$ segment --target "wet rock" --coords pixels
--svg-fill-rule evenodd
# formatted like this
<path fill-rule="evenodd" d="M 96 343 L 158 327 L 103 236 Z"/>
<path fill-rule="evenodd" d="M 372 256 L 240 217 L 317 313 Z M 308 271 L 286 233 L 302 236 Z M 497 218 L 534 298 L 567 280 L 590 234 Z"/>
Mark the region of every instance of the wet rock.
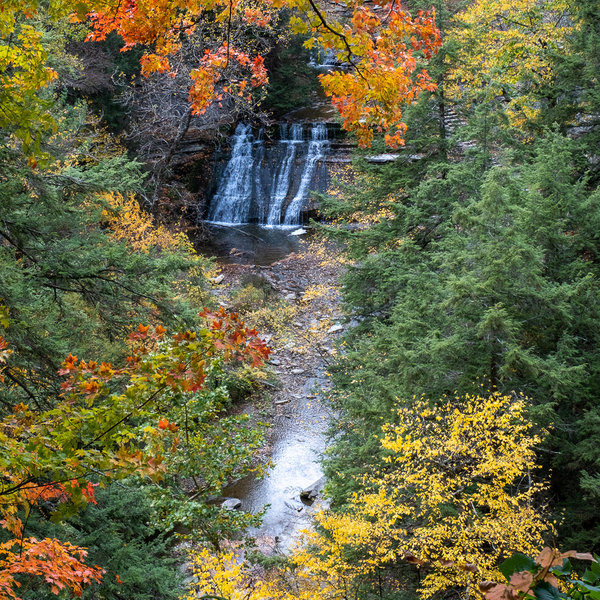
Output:
<path fill-rule="evenodd" d="M 325 482 L 325 477 L 323 476 L 312 484 L 303 489 L 300 493 L 301 500 L 308 502 L 312 502 L 318 496 L 319 492 L 323 489 Z"/>
<path fill-rule="evenodd" d="M 288 235 L 293 236 L 300 236 L 305 234 L 308 232 L 304 229 L 302 228 L 298 228 L 300 229 L 295 230 Z"/>
<path fill-rule="evenodd" d="M 269 364 L 277 366 L 281 365 L 281 361 L 278 359 L 272 359 L 268 361 Z"/>
<path fill-rule="evenodd" d="M 327 333 L 330 334 L 342 331 L 344 330 L 344 327 L 343 326 L 339 324 L 335 324 L 328 329 Z"/>
<path fill-rule="evenodd" d="M 372 155 L 366 157 L 366 161 L 373 164 L 383 164 L 396 161 L 400 156 L 400 154 L 384 153 L 385 154 Z"/>
<path fill-rule="evenodd" d="M 225 277 L 224 274 L 221 274 L 211 280 L 213 284 L 215 284 L 217 285 L 222 283 Z"/>
<path fill-rule="evenodd" d="M 282 399 L 276 400 L 274 404 L 276 405 L 274 406 L 279 406 L 287 404 L 292 400 L 289 398 L 284 398 Z"/>
<path fill-rule="evenodd" d="M 291 369 L 291 373 L 295 375 L 303 374 L 305 371 L 304 369 L 300 368 L 293 368 L 295 369 Z"/>
<path fill-rule="evenodd" d="M 297 296 L 296 295 L 295 293 L 289 293 L 284 296 L 284 299 L 289 301 L 291 300 L 295 300 Z"/>
<path fill-rule="evenodd" d="M 242 504 L 241 500 L 237 498 L 227 498 L 221 505 L 221 507 L 230 510 L 235 510 L 241 508 Z"/>

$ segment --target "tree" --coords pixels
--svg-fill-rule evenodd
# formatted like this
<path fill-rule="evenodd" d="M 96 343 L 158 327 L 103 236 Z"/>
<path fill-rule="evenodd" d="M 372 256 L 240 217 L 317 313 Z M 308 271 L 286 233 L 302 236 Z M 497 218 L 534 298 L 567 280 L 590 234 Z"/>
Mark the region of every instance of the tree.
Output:
<path fill-rule="evenodd" d="M 85 550 L 54 539 L 40 540 L 25 537 L 26 527 L 22 518 L 41 502 L 56 499 L 58 513 L 66 503 L 76 506 L 95 501 L 92 479 L 100 483 L 133 475 L 159 481 L 192 476 L 195 492 L 178 505 L 183 516 L 190 515 L 196 519 L 212 518 L 205 526 L 207 536 L 217 540 L 233 519 L 234 527 L 243 521 L 229 511 L 206 507 L 202 501 L 221 488 L 227 477 L 249 471 L 253 451 L 260 445 L 260 434 L 243 428 L 244 417 L 217 418 L 228 398 L 220 382 L 227 362 L 248 361 L 257 366 L 270 352 L 254 330 L 248 330 L 238 318 L 221 312 L 204 314 L 210 325 L 196 332 L 186 331 L 165 340 L 165 328 L 141 326 L 131 334 L 132 354 L 122 367 L 82 360 L 70 354 L 63 364 L 63 397 L 49 410 L 37 411 L 22 403 L 1 420 L 0 441 L 5 451 L 0 459 L 0 506 L 3 527 L 14 536 L 2 546 L 4 573 L 2 583 L 6 597 L 16 597 L 17 574 L 43 575 L 54 593 L 66 586 L 80 594 L 82 584 L 101 578 L 101 569 L 80 564 Z M 175 507 L 166 487 L 160 494 L 164 506 Z M 171 527 L 183 517 L 171 514 Z"/>
<path fill-rule="evenodd" d="M 506 2 L 502 0 L 478 0 L 468 6 L 456 16 L 456 26 L 451 34 L 456 40 L 459 49 L 456 63 L 452 71 L 453 93 L 465 99 L 476 97 L 481 89 L 487 101 L 499 95 L 504 99 L 509 116 L 515 122 L 522 124 L 533 119 L 539 112 L 539 91 L 554 79 L 553 61 L 555 55 L 566 52 L 567 40 L 574 30 L 572 19 L 569 14 L 570 4 L 564 0 L 554 0 L 540 4 L 532 0 L 520 0 L 516 2 Z"/>
<path fill-rule="evenodd" d="M 126 352 L 123 340 L 128 330 L 142 319 L 157 318 L 170 326 L 178 322 L 192 325 L 197 313 L 176 290 L 174 283 L 184 273 L 190 275 L 180 289 L 190 284 L 202 286 L 204 261 L 181 246 L 154 250 L 152 254 L 137 253 L 133 248 L 133 240 L 116 239 L 102 222 L 102 210 L 107 207 L 100 194 L 110 188 L 125 193 L 138 186 L 142 178 L 138 164 L 117 155 L 92 165 L 76 152 L 66 160 L 84 164 L 64 167 L 58 162 L 52 162 L 54 172 L 42 171 L 32 172 L 22 161 L 22 155 L 4 148 L 0 179 L 0 299 L 12 311 L 11 344 L 14 356 L 4 375 L 12 382 L 0 392 L 0 397 L 10 406 L 21 401 L 47 406 L 47 397 L 55 398 L 61 389 L 56 374 L 60 366 L 60 358 L 71 352 L 96 356 L 100 360 L 112 361 Z"/>
<path fill-rule="evenodd" d="M 541 546 L 541 534 L 548 529 L 534 499 L 545 487 L 536 480 L 535 447 L 541 440 L 525 416 L 525 398 L 486 392 L 471 396 L 444 398 L 434 403 L 423 398 L 399 402 L 396 423 L 385 425 L 381 443 L 387 453 L 384 467 L 360 480 L 364 489 L 353 496 L 345 510 L 317 512 L 315 530 L 305 533 L 284 568 L 268 573 L 257 581 L 249 567 L 233 559 L 233 554 L 214 555 L 205 549 L 194 557 L 195 580 L 190 595 L 213 594 L 234 599 L 246 594 L 251 598 L 337 598 L 358 597 L 377 586 L 378 574 L 402 560 L 424 568 L 418 590 L 424 598 L 452 589 L 462 597 L 469 597 L 477 581 L 499 577 L 498 565 L 515 551 L 531 553 Z"/>
<path fill-rule="evenodd" d="M 599 179 L 598 163 L 595 158 L 597 151 L 600 126 L 598 119 L 600 112 L 600 88 L 596 74 L 600 66 L 600 19 L 594 3 L 586 0 L 575 0 L 569 3 L 569 11 L 573 24 L 573 34 L 567 39 L 564 51 L 555 53 L 553 57 L 553 69 L 556 74 L 555 80 L 543 90 L 543 94 L 547 99 L 546 108 L 541 120 L 549 126 L 558 124 L 563 132 L 575 138 L 578 144 L 590 159 L 586 166 L 590 179 L 590 184 L 597 187 Z"/>
<path fill-rule="evenodd" d="M 49 104 L 44 99 L 43 91 L 56 77 L 56 72 L 46 64 L 48 55 L 41 42 L 43 33 L 26 22 L 34 16 L 36 7 L 34 3 L 25 1 L 11 4 L 3 8 L 0 15 L 0 128 L 7 128 L 10 133 L 14 133 L 23 143 L 26 151 L 30 155 L 39 153 L 42 134 L 52 128 L 53 121 L 48 112 Z"/>
<path fill-rule="evenodd" d="M 94 486 L 94 496 L 96 503 L 90 502 L 62 520 L 50 519 L 38 510 L 30 513 L 27 525 L 30 537 L 69 540 L 71 544 L 88 549 L 85 563 L 102 565 L 104 571 L 101 581 L 84 587 L 82 595 L 84 599 L 113 599 L 126 597 L 130 600 L 152 600 L 158 596 L 165 599 L 175 600 L 181 596 L 184 576 L 178 566 L 182 558 L 177 548 L 177 542 L 171 532 L 155 522 L 156 518 L 149 493 L 152 487 L 148 482 L 131 477 L 108 484 L 104 487 Z M 34 600 L 42 595 L 40 581 L 24 580 L 18 594 L 25 600 Z M 45 503 L 47 509 L 52 504 Z"/>
<path fill-rule="evenodd" d="M 397 423 L 386 427 L 382 446 L 392 454 L 385 459 L 391 466 L 390 471 L 368 481 L 376 489 L 360 501 L 363 513 L 385 521 L 397 540 L 399 552 L 433 562 L 420 585 L 421 592 L 427 597 L 450 586 L 469 586 L 473 581 L 473 570 L 468 565 L 477 565 L 477 577 L 487 577 L 496 572 L 498 563 L 516 550 L 527 552 L 538 549 L 542 534 L 547 527 L 533 498 L 545 487 L 536 482 L 535 448 L 541 440 L 525 417 L 526 399 L 492 393 L 443 400 L 437 406 L 421 399 L 400 410 Z M 400 519 L 398 530 L 393 526 Z"/>
<path fill-rule="evenodd" d="M 321 77 L 325 89 L 341 112 L 346 127 L 358 133 L 360 143 L 367 146 L 372 138 L 371 128 L 385 131 L 389 145 L 402 144 L 405 126 L 402 122 L 401 105 L 413 101 L 423 89 L 433 89 L 434 85 L 424 70 L 417 71 L 417 56 L 429 58 L 441 42 L 432 15 L 421 12 L 414 18 L 391 1 L 379 2 L 376 10 L 366 3 L 356 0 L 347 5 L 349 21 L 328 15 L 313 0 L 271 0 L 263 3 L 235 0 L 223 0 L 188 3 L 178 1 L 161 4 L 140 0 L 133 2 L 97 2 L 90 0 L 76 4 L 74 18 L 90 22 L 92 29 L 89 39 L 102 40 L 114 30 L 124 39 L 124 51 L 141 44 L 148 48 L 141 58 L 142 74 L 169 73 L 176 76 L 170 61 L 182 48 L 182 38 L 193 34 L 204 25 L 216 32 L 208 37 L 211 42 L 190 75 L 191 83 L 189 97 L 193 114 L 203 114 L 213 102 L 223 102 L 227 96 L 251 99 L 251 90 L 267 83 L 268 79 L 263 57 L 238 44 L 240 31 L 249 28 L 258 31 L 269 26 L 275 12 L 285 7 L 299 12 L 291 27 L 296 33 L 310 33 L 307 46 L 317 43 L 333 51 L 353 67 L 354 73 L 341 71 Z M 23 61 L 24 80 L 38 98 L 38 91 L 54 76 L 44 65 L 44 53 L 39 34 L 30 28 L 30 38 L 21 38 L 23 48 L 32 47 L 36 60 L 11 58 L 0 69 L 4 73 L 12 73 L 14 62 Z M 37 5 L 31 1 L 11 6 L 3 12 L 1 33 L 7 38 L 19 29 L 21 20 L 36 15 Z M 63 0 L 55 0 L 49 10 L 55 19 L 71 13 L 71 5 Z M 25 129 L 15 130 L 20 139 L 30 146 L 31 134 L 26 124 L 35 120 L 32 115 L 22 114 Z M 17 121 L 9 114 L 3 126 L 13 126 Z M 41 115 L 42 111 L 37 107 L 34 115 Z"/>
<path fill-rule="evenodd" d="M 473 381 L 485 382 L 504 394 L 515 390 L 531 398 L 531 414 L 540 428 L 554 424 L 540 456 L 551 481 L 552 496 L 565 544 L 594 548 L 597 538 L 597 409 L 597 323 L 599 306 L 597 284 L 597 191 L 590 189 L 584 174 L 587 162 L 576 141 L 551 132 L 537 142 L 534 157 L 528 148 L 503 159 L 509 166 L 493 168 L 482 178 L 476 150 L 458 164 L 435 164 L 421 172 L 420 163 L 370 173 L 358 192 L 344 194 L 351 211 L 362 204 L 364 209 L 385 207 L 387 215 L 368 227 L 347 234 L 356 264 L 347 271 L 344 294 L 349 312 L 359 323 L 346 334 L 344 352 L 330 370 L 336 387 L 331 396 L 340 413 L 326 463 L 330 493 L 342 505 L 359 487 L 356 476 L 378 468 L 383 458 L 377 442 L 380 423 L 393 420 L 394 399 L 426 393 L 427 397 L 478 392 Z M 411 184 L 412 173 L 424 173 L 421 182 Z"/>
<path fill-rule="evenodd" d="M 536 482 L 535 447 L 540 441 L 525 416 L 525 399 L 496 393 L 483 393 L 473 396 L 445 397 L 433 402 L 421 398 L 399 404 L 396 422 L 383 426 L 384 434 L 381 444 L 387 452 L 384 467 L 362 479 L 363 489 L 352 497 L 346 510 L 317 516 L 318 532 L 309 536 L 309 546 L 299 551 L 311 572 L 347 578 L 356 585 L 403 558 L 414 564 L 426 566 L 419 585 L 419 593 L 426 598 L 451 588 L 468 598 L 470 588 L 478 579 L 496 576 L 498 564 L 517 550 L 531 552 L 540 546 L 542 533 L 548 529 L 533 499 L 544 487 Z"/>

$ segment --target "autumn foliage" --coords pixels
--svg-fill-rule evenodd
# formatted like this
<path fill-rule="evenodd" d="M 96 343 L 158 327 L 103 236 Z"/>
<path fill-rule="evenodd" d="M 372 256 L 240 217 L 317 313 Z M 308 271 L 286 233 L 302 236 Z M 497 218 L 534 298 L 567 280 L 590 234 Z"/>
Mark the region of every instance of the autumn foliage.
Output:
<path fill-rule="evenodd" d="M 122 366 L 83 360 L 70 354 L 64 361 L 60 373 L 64 378 L 61 397 L 52 409 L 41 412 L 22 403 L 0 422 L 0 440 L 3 450 L 0 467 L 0 523 L 12 538 L 0 546 L 0 598 L 16 598 L 20 575 L 43 577 L 54 594 L 65 588 L 79 596 L 83 586 L 101 578 L 103 569 L 84 565 L 85 550 L 54 539 L 38 540 L 27 536 L 23 517 L 41 503 L 56 508 L 66 503 L 76 507 L 95 502 L 93 480 L 102 483 L 134 474 L 160 481 L 189 451 L 186 440 L 195 440 L 192 425 L 182 416 L 202 409 L 212 420 L 220 406 L 203 400 L 201 394 L 222 362 L 260 364 L 270 352 L 255 330 L 247 329 L 239 318 L 222 310 L 201 313 L 208 326 L 197 331 L 186 331 L 167 337 L 164 327 L 140 325 L 130 336 L 131 354 Z M 209 421 L 202 428 L 202 441 L 206 449 L 221 446 L 220 471 L 227 474 L 234 467 L 228 466 L 227 441 L 219 427 L 212 441 Z M 236 444 L 244 443 L 238 431 Z M 181 428 L 184 439 L 176 437 Z"/>
<path fill-rule="evenodd" d="M 440 44 L 440 36 L 435 26 L 435 13 L 419 13 L 416 18 L 392 5 L 389 9 L 389 15 L 384 22 L 372 8 L 355 4 L 351 25 L 344 26 L 343 37 L 352 41 L 352 53 L 355 57 L 356 71 L 352 72 L 340 70 L 320 77 L 323 87 L 342 117 L 344 128 L 356 132 L 360 147 L 370 146 L 374 131 L 385 134 L 384 138 L 387 146 L 394 148 L 403 145 L 406 126 L 403 121 L 402 107 L 413 102 L 423 90 L 434 91 L 437 87 L 425 70 L 417 67 L 417 57 L 430 58 Z M 335 48 L 341 56 L 344 52 L 334 34 L 323 33 L 323 43 L 326 48 Z"/>
<path fill-rule="evenodd" d="M 385 134 L 386 143 L 394 147 L 403 144 L 405 127 L 401 107 L 413 101 L 423 90 L 435 90 L 435 84 L 419 63 L 428 60 L 441 44 L 434 13 L 420 12 L 414 18 L 395 1 L 379 0 L 372 3 L 355 0 L 345 3 L 344 18 L 327 13 L 313 0 L 222 0 L 166 1 L 144 0 L 110 1 L 84 0 L 73 5 L 62 0 L 53 4 L 54 17 L 70 15 L 70 19 L 90 26 L 89 41 L 104 41 L 111 32 L 119 33 L 124 42 L 123 51 L 142 46 L 145 50 L 141 58 L 141 74 L 166 73 L 177 76 L 170 59 L 181 50 L 184 37 L 206 30 L 213 32 L 207 39 L 204 54 L 190 73 L 189 102 L 194 115 L 203 115 L 214 102 L 226 106 L 229 99 L 252 99 L 253 89 L 264 86 L 269 80 L 263 56 L 247 45 L 236 33 L 243 30 L 260 32 L 269 28 L 276 14 L 284 8 L 294 13 L 291 23 L 292 32 L 307 35 L 306 47 L 318 46 L 334 53 L 339 61 L 347 66 L 320 78 L 324 88 L 340 112 L 345 128 L 356 133 L 361 147 L 370 145 L 374 130 Z M 17 34 L 19 44 L 1 47 L 11 49 L 0 56 L 0 75 L 5 92 L 17 98 L 29 94 L 39 100 L 40 93 L 55 77 L 54 71 L 45 66 L 46 56 L 42 48 L 39 33 L 21 22 L 36 15 L 38 6 L 32 2 L 11 4 L 0 16 L 0 33 L 6 36 Z M 15 132 L 31 151 L 40 144 L 35 140 L 26 124 Z M 51 126 L 40 105 L 36 109 L 40 125 Z M 0 125 L 13 125 L 17 122 L 9 116 L 0 118 Z M 32 112 L 20 116 L 25 124 L 33 122 Z"/>
<path fill-rule="evenodd" d="M 479 95 L 483 94 L 489 99 L 501 95 L 506 102 L 509 115 L 513 122 L 522 124 L 538 115 L 541 109 L 536 95 L 543 86 L 551 83 L 555 75 L 552 66 L 557 56 L 567 52 L 567 39 L 573 34 L 575 27 L 569 15 L 570 4 L 565 0 L 552 0 L 544 3 L 543 8 L 534 0 L 476 0 L 456 15 L 452 37 L 459 47 L 457 59 L 451 71 L 451 93 L 458 98 L 473 101 Z"/>
<path fill-rule="evenodd" d="M 561 597 L 559 589 L 564 591 L 568 588 L 569 596 L 582 598 L 591 592 L 593 598 L 598 590 L 596 585 L 600 577 L 600 567 L 596 558 L 590 553 L 572 551 L 562 552 L 554 548 L 546 547 L 534 559 L 522 553 L 516 553 L 499 566 L 506 580 L 506 584 L 489 581 L 480 581 L 479 588 L 486 600 L 516 600 L 533 596 L 537 598 L 541 597 L 545 594 L 549 594 L 554 597 Z M 581 561 L 592 561 L 592 566 L 582 578 L 574 574 L 570 559 Z"/>
<path fill-rule="evenodd" d="M 187 249 L 190 245 L 189 238 L 183 233 L 173 233 L 163 225 L 155 225 L 152 216 L 146 211 L 142 209 L 134 194 L 125 195 L 113 192 L 101 195 L 101 199 L 107 203 L 107 208 L 103 209 L 102 218 L 112 231 L 112 235 L 115 239 L 126 242 L 134 251 L 148 253 L 154 250 L 168 250 Z"/>
<path fill-rule="evenodd" d="M 516 550 L 532 553 L 541 546 L 541 534 L 547 528 L 534 502 L 534 496 L 542 488 L 533 480 L 535 471 L 534 445 L 539 442 L 524 416 L 524 399 L 493 394 L 442 400 L 437 406 L 421 398 L 398 410 L 398 423 L 385 426 L 382 444 L 389 451 L 387 468 L 364 479 L 362 492 L 354 496 L 345 511 L 321 511 L 315 515 L 317 529 L 305 532 L 290 557 L 295 568 L 293 573 L 253 581 L 249 565 L 243 572 L 238 561 L 226 554 L 219 556 L 204 550 L 196 556 L 194 573 L 198 579 L 191 593 L 221 595 L 227 598 L 238 598 L 245 594 L 251 598 L 342 598 L 376 576 L 378 571 L 404 560 L 422 570 L 420 591 L 423 598 L 451 589 L 468 591 L 480 581 L 501 576 L 497 566 Z"/>

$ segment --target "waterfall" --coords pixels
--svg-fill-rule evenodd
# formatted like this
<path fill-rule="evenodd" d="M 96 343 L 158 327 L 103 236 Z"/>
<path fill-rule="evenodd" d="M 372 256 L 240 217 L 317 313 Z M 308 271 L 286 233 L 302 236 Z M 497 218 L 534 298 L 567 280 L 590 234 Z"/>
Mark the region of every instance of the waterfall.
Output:
<path fill-rule="evenodd" d="M 299 122 L 289 126 L 282 124 L 280 128 L 280 139 L 276 144 L 270 145 L 263 142 L 262 130 L 256 138 L 252 135 L 251 125 L 239 123 L 231 141 L 231 156 L 218 183 L 217 190 L 210 203 L 207 221 L 227 225 L 255 222 L 266 227 L 292 226 L 300 224 L 301 212 L 316 174 L 319 161 L 323 159 L 328 149 L 327 128 L 323 123 L 312 125 L 309 141 L 304 139 L 304 127 Z"/>
<path fill-rule="evenodd" d="M 233 137 L 233 146 L 231 158 L 227 165 L 215 195 L 212 200 L 208 217 L 211 222 L 227 224 L 248 222 L 252 200 L 254 159 L 253 154 L 253 144 L 254 140 L 250 125 L 239 123 Z"/>
<path fill-rule="evenodd" d="M 309 143 L 307 156 L 305 161 L 305 165 L 298 191 L 288 206 L 285 214 L 284 225 L 290 225 L 299 224 L 300 214 L 307 196 L 309 186 L 315 174 L 319 161 L 324 158 L 328 147 L 327 130 L 324 124 L 321 123 L 313 125 L 311 132 L 311 139 Z"/>
<path fill-rule="evenodd" d="M 268 217 L 266 221 L 266 226 L 277 226 L 281 224 L 282 212 L 283 206 L 288 194 L 292 180 L 291 176 L 298 148 L 303 141 L 303 128 L 301 124 L 294 123 L 291 128 L 290 137 L 287 136 L 287 125 L 281 124 L 281 139 L 280 144 L 285 145 L 285 153 L 278 170 L 277 170 L 273 179 L 272 192 Z"/>

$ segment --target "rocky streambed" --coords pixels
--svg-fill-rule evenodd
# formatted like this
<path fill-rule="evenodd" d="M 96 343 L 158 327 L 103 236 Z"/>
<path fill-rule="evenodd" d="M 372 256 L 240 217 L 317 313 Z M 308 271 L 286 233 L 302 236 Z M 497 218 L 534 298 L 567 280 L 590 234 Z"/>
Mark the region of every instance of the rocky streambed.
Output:
<path fill-rule="evenodd" d="M 226 307 L 236 309 L 230 303 L 249 280 L 269 288 L 267 301 L 255 310 L 249 310 L 243 317 L 264 335 L 272 349 L 269 366 L 278 381 L 273 387 L 269 386 L 267 410 L 271 424 L 266 451 L 274 464 L 262 479 L 247 477 L 232 484 L 224 491 L 226 495 L 240 500 L 235 505 L 246 512 L 257 513 L 268 504 L 261 527 L 249 532 L 263 552 L 286 551 L 298 531 L 309 524 L 311 511 L 318 502 L 324 481 L 320 460 L 326 444 L 326 432 L 332 416 L 323 395 L 329 386 L 327 367 L 336 352 L 336 341 L 344 329 L 339 304 L 338 280 L 343 264 L 335 247 L 321 242 L 310 242 L 298 241 L 298 251 L 269 265 L 225 264 L 215 281 L 214 292 Z"/>

